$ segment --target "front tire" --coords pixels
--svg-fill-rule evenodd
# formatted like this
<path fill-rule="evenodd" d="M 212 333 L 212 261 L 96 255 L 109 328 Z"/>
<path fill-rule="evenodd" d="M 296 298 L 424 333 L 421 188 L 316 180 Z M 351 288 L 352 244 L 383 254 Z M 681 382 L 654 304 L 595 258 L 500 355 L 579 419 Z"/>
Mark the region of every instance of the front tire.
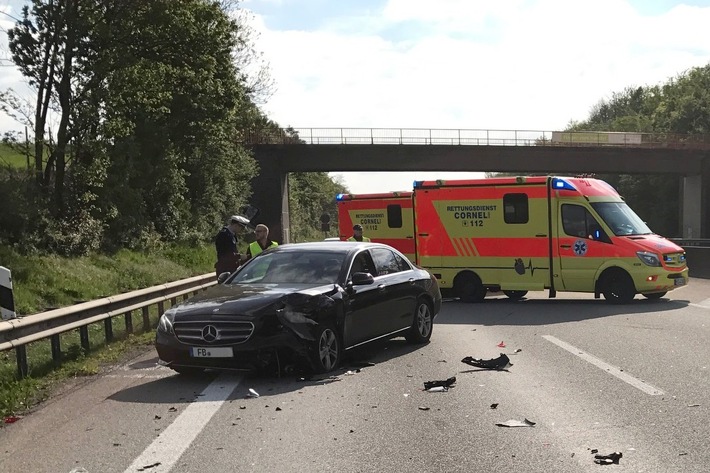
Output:
<path fill-rule="evenodd" d="M 339 364 L 341 360 L 342 350 L 339 337 L 334 328 L 331 324 L 323 324 L 318 332 L 311 357 L 312 366 L 317 373 L 326 373 L 335 369 Z"/>
<path fill-rule="evenodd" d="M 433 318 L 431 304 L 425 300 L 419 298 L 414 313 L 414 319 L 412 325 L 405 336 L 406 340 L 410 343 L 415 344 L 421 344 L 428 343 L 432 334 L 433 328 Z"/>
<path fill-rule="evenodd" d="M 636 293 L 635 287 L 632 278 L 624 271 L 619 269 L 607 272 L 604 276 L 602 282 L 602 292 L 607 302 L 611 304 L 626 304 L 632 301 Z"/>

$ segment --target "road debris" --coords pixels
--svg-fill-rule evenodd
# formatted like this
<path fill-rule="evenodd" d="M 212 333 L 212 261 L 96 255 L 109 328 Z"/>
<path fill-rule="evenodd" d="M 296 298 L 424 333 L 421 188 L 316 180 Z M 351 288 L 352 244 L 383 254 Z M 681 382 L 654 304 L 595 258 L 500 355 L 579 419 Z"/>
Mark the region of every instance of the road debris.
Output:
<path fill-rule="evenodd" d="M 466 364 L 484 369 L 505 370 L 508 368 L 513 366 L 509 359 L 507 355 L 501 353 L 499 357 L 494 359 L 485 360 L 481 359 L 476 359 L 469 356 L 462 359 L 461 361 Z"/>
<path fill-rule="evenodd" d="M 425 391 L 430 392 L 447 392 L 449 388 L 445 386 L 435 386 L 428 389 L 425 389 Z"/>
<path fill-rule="evenodd" d="M 456 381 L 456 376 L 449 378 L 445 380 L 425 381 L 424 384 L 424 390 L 428 390 L 434 387 L 441 386 L 448 388 L 452 386 Z"/>
<path fill-rule="evenodd" d="M 499 404 L 498 403 L 494 403 L 490 405 L 490 409 L 497 409 L 497 408 Z"/>
<path fill-rule="evenodd" d="M 419 406 L 418 409 L 423 411 L 427 411 L 431 409 L 430 408 L 426 406 Z"/>
<path fill-rule="evenodd" d="M 4 423 L 7 424 L 15 423 L 16 422 L 21 419 L 21 416 L 9 415 L 11 416 L 6 416 L 4 419 Z"/>
<path fill-rule="evenodd" d="M 533 427 L 536 423 L 529 420 L 526 417 L 523 421 L 515 420 L 509 420 L 505 422 L 500 422 L 495 424 L 496 426 L 507 427 Z"/>
<path fill-rule="evenodd" d="M 249 398 L 257 398 L 260 396 L 259 393 L 252 388 L 249 388 L 249 391 L 246 397 Z"/>
<path fill-rule="evenodd" d="M 602 455 L 598 454 L 593 458 L 595 458 L 594 463 L 602 465 L 619 464 L 619 460 L 624 455 L 620 452 L 614 452 L 607 455 Z"/>
<path fill-rule="evenodd" d="M 504 341 L 501 341 L 498 345 L 497 343 L 497 347 L 501 348 L 505 348 L 506 347 L 506 343 L 505 345 Z"/>

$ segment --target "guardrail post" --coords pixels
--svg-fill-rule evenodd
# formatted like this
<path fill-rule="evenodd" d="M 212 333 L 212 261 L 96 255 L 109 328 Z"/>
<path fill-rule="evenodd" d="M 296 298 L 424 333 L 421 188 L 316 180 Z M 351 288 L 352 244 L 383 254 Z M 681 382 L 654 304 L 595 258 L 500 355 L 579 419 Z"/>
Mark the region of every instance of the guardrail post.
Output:
<path fill-rule="evenodd" d="M 26 349 L 26 345 L 21 345 L 16 348 L 16 358 L 18 371 L 17 374 L 19 379 L 23 379 L 27 376 L 29 371 L 28 368 Z"/>
<path fill-rule="evenodd" d="M 132 334 L 133 332 L 132 311 L 129 311 L 125 313 L 125 325 L 126 333 L 128 334 Z"/>
<path fill-rule="evenodd" d="M 61 361 L 61 346 L 60 337 L 58 334 L 50 336 L 51 346 L 51 350 L 52 358 L 55 364 L 59 364 Z"/>
<path fill-rule="evenodd" d="M 177 303 L 177 299 L 178 298 L 174 297 L 170 299 L 171 307 L 176 305 Z"/>
<path fill-rule="evenodd" d="M 149 308 L 147 306 L 142 308 L 143 329 L 144 333 L 152 329 L 150 322 L 149 312 Z"/>
<path fill-rule="evenodd" d="M 12 280 L 10 270 L 4 267 L 0 266 L 0 320 L 7 320 L 16 318 L 14 303 Z"/>
<path fill-rule="evenodd" d="M 88 330 L 88 326 L 84 325 L 86 326 L 82 326 L 79 328 L 80 336 L 80 343 L 85 353 L 88 353 L 90 350 L 90 344 Z"/>
<path fill-rule="evenodd" d="M 160 301 L 159 303 L 158 301 L 158 312 L 159 318 L 165 312 L 164 305 L 164 301 Z"/>
<path fill-rule="evenodd" d="M 105 319 L 104 318 L 105 334 L 105 338 L 107 343 L 112 341 L 114 337 L 113 336 L 112 319 L 113 318 L 109 317 Z"/>

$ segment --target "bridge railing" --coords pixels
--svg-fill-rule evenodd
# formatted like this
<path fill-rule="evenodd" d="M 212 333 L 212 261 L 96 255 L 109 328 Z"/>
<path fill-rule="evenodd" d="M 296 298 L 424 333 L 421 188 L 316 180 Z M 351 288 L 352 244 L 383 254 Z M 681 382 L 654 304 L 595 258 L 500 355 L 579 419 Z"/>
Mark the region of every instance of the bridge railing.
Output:
<path fill-rule="evenodd" d="M 608 132 L 589 131 L 571 132 L 532 130 L 443 129 L 399 128 L 289 128 L 277 130 L 263 130 L 251 131 L 245 135 L 245 141 L 249 144 L 271 144 L 390 145 L 462 145 L 495 146 L 598 146 L 696 148 L 710 148 L 710 135 L 689 135 L 665 133 Z"/>

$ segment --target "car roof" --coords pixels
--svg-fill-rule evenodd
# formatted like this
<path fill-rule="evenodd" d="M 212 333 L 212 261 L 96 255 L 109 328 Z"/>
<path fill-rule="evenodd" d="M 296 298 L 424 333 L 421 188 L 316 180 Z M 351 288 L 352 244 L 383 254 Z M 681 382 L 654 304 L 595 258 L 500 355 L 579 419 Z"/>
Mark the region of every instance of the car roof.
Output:
<path fill-rule="evenodd" d="M 348 253 L 365 248 L 377 248 L 375 247 L 392 248 L 384 244 L 368 242 L 346 241 L 318 241 L 316 242 L 295 243 L 280 245 L 272 249 L 271 251 L 323 251 L 339 253 Z"/>

